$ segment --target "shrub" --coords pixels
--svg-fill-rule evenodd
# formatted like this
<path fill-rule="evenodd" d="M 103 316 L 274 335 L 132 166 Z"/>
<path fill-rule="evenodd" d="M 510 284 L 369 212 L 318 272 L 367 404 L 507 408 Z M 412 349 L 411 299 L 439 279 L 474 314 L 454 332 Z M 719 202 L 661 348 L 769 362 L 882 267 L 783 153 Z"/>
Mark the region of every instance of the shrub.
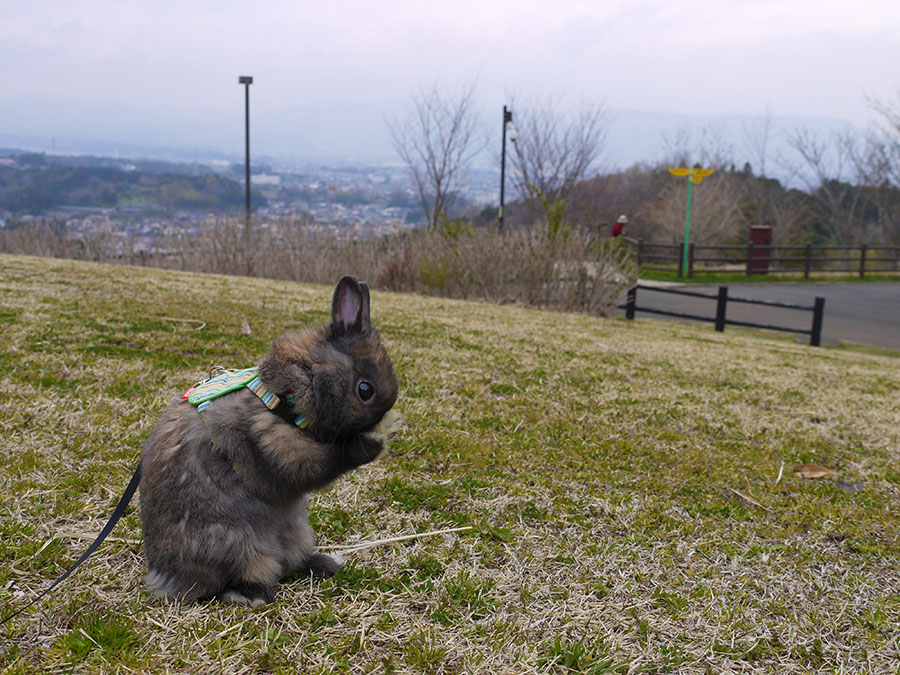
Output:
<path fill-rule="evenodd" d="M 121 238 L 71 242 L 62 230 L 37 224 L 0 232 L 0 251 L 146 265 L 200 272 L 256 276 L 330 285 L 343 274 L 353 274 L 388 290 L 582 312 L 607 316 L 622 292 L 635 283 L 639 272 L 635 252 L 623 240 L 600 238 L 588 231 L 551 223 L 501 234 L 493 229 L 478 228 L 466 221 L 445 220 L 436 228 L 361 238 L 322 229 L 301 221 L 280 220 L 253 223 L 248 233 L 239 220 L 227 219 L 208 223 L 199 234 L 182 233 L 165 238 L 154 252 L 135 253 L 135 242 Z"/>

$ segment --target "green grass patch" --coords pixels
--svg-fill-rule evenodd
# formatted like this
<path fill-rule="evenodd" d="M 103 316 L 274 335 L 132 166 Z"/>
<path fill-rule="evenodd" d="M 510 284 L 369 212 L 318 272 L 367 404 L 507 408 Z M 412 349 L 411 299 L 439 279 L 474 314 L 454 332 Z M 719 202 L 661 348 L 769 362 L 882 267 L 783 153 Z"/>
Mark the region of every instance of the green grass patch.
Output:
<path fill-rule="evenodd" d="M 348 562 L 332 580 L 290 579 L 278 587 L 274 604 L 256 609 L 215 603 L 163 604 L 147 596 L 139 515 L 133 506 L 94 557 L 50 597 L 1 628 L 0 669 L 4 672 L 366 672 L 419 673 L 896 672 L 900 618 L 900 533 L 900 374 L 895 351 L 842 346 L 812 349 L 790 338 L 737 328 L 721 335 L 688 323 L 613 320 L 380 292 L 374 282 L 371 312 L 397 367 L 405 429 L 388 454 L 313 496 L 309 514 L 321 548 L 342 552 Z M 2 255 L 0 282 L 0 614 L 14 611 L 80 555 L 103 525 L 137 464 L 142 443 L 168 402 L 215 366 L 253 366 L 278 334 L 327 320 L 331 288 Z M 793 473 L 799 463 L 821 464 L 834 473 L 811 481 Z"/>

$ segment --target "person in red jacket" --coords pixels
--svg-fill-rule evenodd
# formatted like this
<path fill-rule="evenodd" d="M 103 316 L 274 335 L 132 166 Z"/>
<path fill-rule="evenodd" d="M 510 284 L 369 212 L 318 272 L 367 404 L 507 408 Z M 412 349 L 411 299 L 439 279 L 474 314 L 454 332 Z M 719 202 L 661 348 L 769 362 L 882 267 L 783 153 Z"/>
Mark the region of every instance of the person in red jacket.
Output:
<path fill-rule="evenodd" d="M 619 236 L 623 234 L 624 226 L 629 222 L 625 214 L 619 216 L 617 220 L 612 227 L 610 235 L 611 237 L 615 237 Z"/>

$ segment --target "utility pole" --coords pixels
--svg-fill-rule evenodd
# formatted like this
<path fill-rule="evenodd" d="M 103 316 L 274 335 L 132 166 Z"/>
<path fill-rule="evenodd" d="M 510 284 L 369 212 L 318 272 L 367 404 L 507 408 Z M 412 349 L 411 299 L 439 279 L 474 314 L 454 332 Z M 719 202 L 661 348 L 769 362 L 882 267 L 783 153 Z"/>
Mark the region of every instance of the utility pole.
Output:
<path fill-rule="evenodd" d="M 499 223 L 499 228 L 502 233 L 504 220 L 505 190 L 506 139 L 507 131 L 507 125 L 512 122 L 512 113 L 504 104 L 503 109 L 502 140 L 501 151 L 501 167 L 500 190 Z"/>
<path fill-rule="evenodd" d="M 249 86 L 253 81 L 252 76 L 239 76 L 239 84 L 245 85 L 245 198 L 246 202 L 245 211 L 245 236 L 249 236 L 251 209 L 251 190 L 250 167 L 250 137 L 249 114 Z"/>

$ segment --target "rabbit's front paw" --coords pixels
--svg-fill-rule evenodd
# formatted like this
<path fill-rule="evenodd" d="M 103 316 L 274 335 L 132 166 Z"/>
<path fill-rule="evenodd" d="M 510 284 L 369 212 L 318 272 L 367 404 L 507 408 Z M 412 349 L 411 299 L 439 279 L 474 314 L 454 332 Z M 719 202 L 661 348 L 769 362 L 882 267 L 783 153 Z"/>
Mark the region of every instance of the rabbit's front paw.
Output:
<path fill-rule="evenodd" d="M 403 425 L 403 419 L 401 414 L 394 409 L 390 409 L 376 425 L 370 433 L 376 433 L 383 434 L 389 437 L 395 437 L 399 432 Z"/>
<path fill-rule="evenodd" d="M 373 429 L 365 434 L 366 438 L 379 444 L 381 448 L 375 459 L 381 456 L 388 448 L 391 440 L 397 436 L 403 425 L 403 419 L 401 414 L 392 408 L 384 416 L 373 428 Z"/>

